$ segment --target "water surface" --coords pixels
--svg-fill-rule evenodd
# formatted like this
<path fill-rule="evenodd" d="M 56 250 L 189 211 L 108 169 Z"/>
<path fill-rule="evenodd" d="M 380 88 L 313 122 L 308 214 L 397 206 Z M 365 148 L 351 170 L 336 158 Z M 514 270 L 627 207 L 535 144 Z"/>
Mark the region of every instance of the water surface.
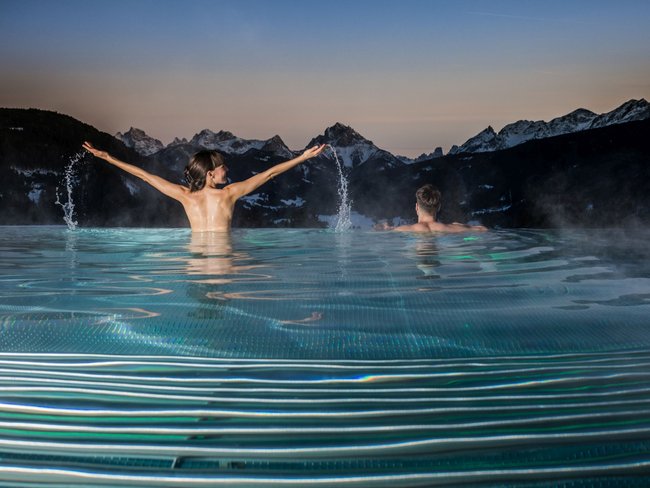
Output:
<path fill-rule="evenodd" d="M 478 234 L 427 236 L 365 232 L 337 233 L 321 230 L 235 230 L 232 235 L 191 233 L 185 230 L 125 229 L 68 231 L 57 227 L 7 227 L 0 238 L 1 350 L 8 352 L 51 352 L 189 355 L 211 357 L 338 359 L 401 359 L 596 352 L 646 348 L 650 342 L 647 330 L 650 295 L 647 242 L 639 236 L 612 241 L 608 232 L 503 231 Z"/>
<path fill-rule="evenodd" d="M 285 229 L 236 230 L 231 234 L 194 234 L 180 229 L 82 229 L 72 232 L 60 227 L 3 227 L 0 232 L 0 480 L 22 486 L 32 483 L 54 486 L 263 486 L 422 486 L 456 484 L 514 486 L 615 486 L 647 486 L 650 467 L 650 270 L 646 232 L 520 230 L 443 236 Z"/>

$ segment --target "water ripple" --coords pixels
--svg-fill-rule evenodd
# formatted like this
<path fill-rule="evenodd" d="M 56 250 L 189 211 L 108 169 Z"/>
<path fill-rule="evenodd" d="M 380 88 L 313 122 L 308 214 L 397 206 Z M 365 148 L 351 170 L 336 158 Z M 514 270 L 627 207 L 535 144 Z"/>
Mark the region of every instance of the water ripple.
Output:
<path fill-rule="evenodd" d="M 635 362 L 628 362 L 625 355 L 589 354 L 560 356 L 468 358 L 462 360 L 408 361 L 339 361 L 332 365 L 307 360 L 233 361 L 209 358 L 90 355 L 49 353 L 25 358 L 10 354 L 3 355 L 0 377 L 17 386 L 0 387 L 0 451 L 11 451 L 10 462 L 4 461 L 0 478 L 35 483 L 46 473 L 63 483 L 75 481 L 77 469 L 95 484 L 111 479 L 120 486 L 132 482 L 160 486 L 186 486 L 250 484 L 248 473 L 256 472 L 255 481 L 276 486 L 333 486 L 342 482 L 354 486 L 376 486 L 377 481 L 402 484 L 408 481 L 523 484 L 539 480 L 589 479 L 603 474 L 646 477 L 650 431 L 650 379 L 647 374 L 611 375 L 609 366 L 640 373 L 650 364 L 650 351 L 634 351 Z M 479 382 L 478 389 L 447 385 L 449 397 L 414 397 L 406 392 L 431 393 L 430 380 L 460 368 Z M 495 390 L 489 397 L 474 393 L 506 373 L 524 375 L 518 397 Z M 569 373 L 574 386 L 563 393 L 538 392 L 535 384 L 549 380 L 563 383 Z M 243 367 L 250 380 L 296 387 L 251 390 L 238 374 Z M 356 375 L 361 366 L 393 377 L 390 387 L 384 382 Z M 329 387 L 322 391 L 306 385 L 304 377 L 327 378 Z M 363 388 L 353 395 L 345 386 L 354 377 Z M 417 374 L 396 373 L 407 368 L 422 371 Z M 127 373 L 106 375 L 106 367 Z M 230 374 L 236 386 L 225 388 Z M 327 395 L 314 400 L 315 390 Z M 54 458 L 62 468 L 50 468 Z M 206 386 L 189 386 L 201 380 Z M 114 381 L 129 378 L 128 384 Z M 192 391 L 203 396 L 187 396 Z"/>

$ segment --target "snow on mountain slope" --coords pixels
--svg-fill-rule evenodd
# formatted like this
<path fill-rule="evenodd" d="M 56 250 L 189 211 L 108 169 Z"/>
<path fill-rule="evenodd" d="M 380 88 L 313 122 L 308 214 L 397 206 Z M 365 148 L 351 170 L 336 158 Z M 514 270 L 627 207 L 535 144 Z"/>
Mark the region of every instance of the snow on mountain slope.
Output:
<path fill-rule="evenodd" d="M 498 133 L 490 126 L 468 140 L 462 146 L 452 146 L 448 154 L 487 152 L 506 149 L 533 139 L 541 139 L 621 123 L 650 118 L 650 104 L 644 99 L 628 101 L 610 112 L 599 115 L 585 109 L 577 109 L 566 115 L 554 118 L 548 122 L 542 121 L 521 120 L 504 126 Z M 415 159 L 397 156 L 379 148 L 350 127 L 337 122 L 332 126 L 325 129 L 324 133 L 312 139 L 307 147 L 317 144 L 329 144 L 335 149 L 342 164 L 349 168 L 355 168 L 369 161 L 384 168 L 394 167 L 443 156 L 442 148 L 438 148 L 432 153 L 422 155 Z M 290 150 L 278 135 L 266 140 L 242 139 L 227 131 L 214 132 L 205 128 L 190 140 L 176 138 L 167 147 L 186 144 L 198 148 L 215 149 L 227 154 L 241 155 L 252 149 L 269 152 L 286 159 L 294 157 L 297 153 Z M 160 141 L 149 136 L 143 130 L 132 128 L 124 134 L 118 133 L 115 137 L 141 154 L 148 156 L 157 152 L 165 147 Z M 322 157 L 329 159 L 334 159 L 328 150 Z"/>
<path fill-rule="evenodd" d="M 336 151 L 339 161 L 346 167 L 351 168 L 355 168 L 365 163 L 370 160 L 380 160 L 384 167 L 390 167 L 400 166 L 404 163 L 387 151 L 380 149 L 349 126 L 337 122 L 332 126 L 327 128 L 323 134 L 316 137 L 311 140 L 307 147 L 311 147 L 318 144 L 327 144 L 333 147 Z M 325 157 L 331 158 L 327 151 Z"/>
<path fill-rule="evenodd" d="M 506 125 L 497 133 L 490 127 L 469 139 L 463 145 L 451 149 L 448 154 L 454 154 L 466 152 L 486 152 L 510 148 L 532 139 L 540 139 L 615 124 L 650 118 L 650 104 L 644 99 L 639 100 L 631 100 L 610 112 L 599 115 L 585 109 L 578 109 L 566 115 L 552 119 L 551 122 L 522 120 Z"/>
<path fill-rule="evenodd" d="M 202 147 L 206 149 L 218 150 L 228 154 L 236 154 L 241 155 L 252 149 L 269 151 L 290 159 L 294 155 L 287 147 L 279 136 L 277 135 L 268 140 L 249 140 L 240 138 L 228 131 L 220 131 L 216 133 L 208 129 L 204 129 L 191 139 L 190 144 Z"/>
<path fill-rule="evenodd" d="M 116 138 L 124 143 L 128 147 L 132 148 L 139 153 L 146 156 L 156 153 L 164 147 L 163 143 L 161 141 L 147 135 L 143 130 L 131 127 L 127 132 L 123 134 L 119 132 L 114 136 Z"/>
<path fill-rule="evenodd" d="M 638 100 L 630 100 L 611 112 L 599 115 L 588 128 L 596 128 L 603 127 L 614 124 L 622 123 L 650 118 L 650 104 L 644 99 Z"/>
<path fill-rule="evenodd" d="M 452 154 L 466 152 L 487 152 L 495 150 L 499 145 L 499 137 L 491 126 L 488 127 L 459 147 L 455 149 L 450 150 L 449 154 Z"/>
<path fill-rule="evenodd" d="M 208 129 L 203 130 L 195 135 L 190 141 L 176 137 L 170 144 L 164 146 L 162 142 L 147 135 L 143 130 L 132 128 L 125 133 L 118 133 L 114 136 L 127 146 L 132 148 L 142 155 L 149 156 L 163 149 L 181 145 L 190 145 L 195 147 L 221 151 L 227 154 L 234 154 L 241 155 L 252 149 L 267 151 L 288 159 L 292 158 L 293 154 L 287 147 L 279 136 L 275 136 L 267 140 L 248 140 L 240 138 L 227 131 L 220 131 L 216 133 Z"/>

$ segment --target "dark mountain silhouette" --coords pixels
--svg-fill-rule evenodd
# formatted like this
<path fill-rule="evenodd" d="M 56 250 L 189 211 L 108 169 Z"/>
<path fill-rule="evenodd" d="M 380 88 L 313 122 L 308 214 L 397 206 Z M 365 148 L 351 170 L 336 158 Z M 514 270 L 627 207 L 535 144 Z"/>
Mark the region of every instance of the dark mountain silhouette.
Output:
<path fill-rule="evenodd" d="M 173 176 L 166 168 L 128 148 L 115 138 L 71 117 L 53 112 L 33 109 L 0 109 L 0 164 L 3 176 L 3 187 L 0 191 L 0 224 L 62 224 L 62 209 L 55 204 L 57 186 L 61 195 L 65 192 L 63 175 L 71 157 L 81 152 L 81 144 L 86 140 L 124 160 L 167 177 Z M 77 183 L 74 187 L 73 198 L 78 222 L 84 226 L 170 226 L 185 225 L 186 218 L 180 205 L 163 197 L 143 182 L 87 154 L 77 165 Z"/>
<path fill-rule="evenodd" d="M 444 221 L 465 221 L 476 220 L 490 227 L 551 227 L 574 226 L 600 227 L 646 225 L 650 222 L 650 204 L 647 196 L 650 190 L 650 120 L 644 120 L 526 142 L 507 150 L 469 154 L 449 155 L 370 175 L 359 175 L 351 181 L 351 192 L 355 199 L 357 211 L 374 218 L 413 215 L 414 190 L 425 183 L 434 183 L 444 192 L 440 218 Z"/>
<path fill-rule="evenodd" d="M 445 155 L 433 154 L 408 165 L 343 124 L 336 124 L 313 140 L 336 146 L 349 177 L 353 211 L 373 219 L 414 219 L 414 191 L 424 183 L 435 183 L 443 192 L 442 221 L 479 221 L 489 226 L 522 227 L 588 226 L 595 227 L 646 225 L 650 222 L 650 206 L 647 198 L 650 188 L 650 120 L 623 123 L 530 141 L 499 151 Z M 147 157 L 124 145 L 120 140 L 68 116 L 42 110 L 0 109 L 0 160 L 4 183 L 0 193 L 0 224 L 63 224 L 61 208 L 55 204 L 57 186 L 61 196 L 64 170 L 85 139 L 123 159 L 180 184 L 188 157 L 202 147 L 195 142 L 180 139 Z M 87 154 L 77 165 L 77 182 L 72 193 L 80 226 L 188 226 L 182 207 L 141 181 Z M 332 153 L 328 152 L 288 172 L 237 203 L 233 226 L 325 226 L 321 216 L 336 214 L 338 176 Z M 224 131 L 202 134 L 205 141 L 227 142 L 234 152 L 225 154 L 231 180 L 238 181 L 292 156 L 279 136 L 249 144 Z"/>

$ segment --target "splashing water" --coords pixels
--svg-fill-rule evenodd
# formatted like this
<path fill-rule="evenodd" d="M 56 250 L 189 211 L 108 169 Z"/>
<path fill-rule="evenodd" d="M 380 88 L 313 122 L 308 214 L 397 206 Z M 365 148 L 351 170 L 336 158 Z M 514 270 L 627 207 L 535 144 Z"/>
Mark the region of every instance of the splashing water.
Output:
<path fill-rule="evenodd" d="M 78 224 L 78 222 L 74 220 L 74 204 L 72 196 L 73 187 L 77 182 L 77 170 L 75 166 L 84 156 L 84 152 L 79 152 L 69 158 L 69 162 L 65 169 L 64 178 L 67 194 L 67 200 L 64 202 L 61 201 L 59 193 L 59 187 L 56 188 L 56 199 L 55 204 L 59 205 L 62 207 L 64 214 L 64 220 L 69 230 L 75 230 Z"/>
<path fill-rule="evenodd" d="M 328 147 L 332 150 L 337 166 L 339 174 L 338 192 L 339 198 L 339 202 L 337 220 L 334 229 L 337 232 L 344 232 L 348 230 L 352 227 L 351 216 L 351 205 L 352 203 L 348 196 L 348 181 L 344 174 L 342 165 L 341 165 L 334 147 L 328 144 Z"/>

